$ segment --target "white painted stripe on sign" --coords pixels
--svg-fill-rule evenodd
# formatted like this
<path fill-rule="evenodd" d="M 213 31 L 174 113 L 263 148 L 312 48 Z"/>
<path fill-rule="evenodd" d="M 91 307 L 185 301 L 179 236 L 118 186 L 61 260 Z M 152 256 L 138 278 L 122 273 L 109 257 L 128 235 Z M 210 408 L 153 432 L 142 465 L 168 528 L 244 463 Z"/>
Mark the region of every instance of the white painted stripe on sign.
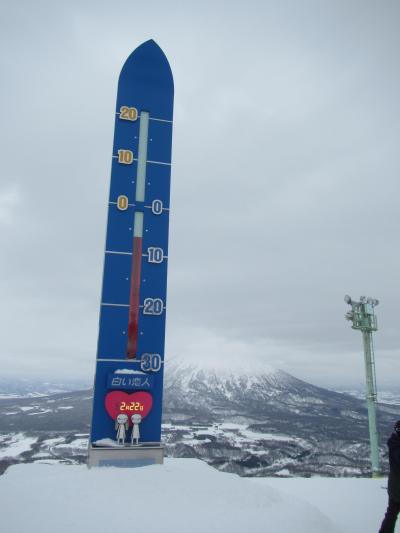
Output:
<path fill-rule="evenodd" d="M 173 121 L 171 120 L 158 118 L 152 117 L 150 117 L 150 121 L 151 120 L 162 122 L 171 123 L 172 125 Z M 114 113 L 118 116 L 120 116 L 120 113 L 118 112 Z M 138 115 L 138 119 L 140 116 L 141 115 Z M 137 121 L 133 121 L 131 122 L 135 122 Z"/>
<path fill-rule="evenodd" d="M 144 253 L 141 255 L 144 257 L 148 257 L 148 254 Z M 168 259 L 168 256 L 165 256 L 164 254 L 163 259 Z"/>
<path fill-rule="evenodd" d="M 163 208 L 163 211 L 170 211 L 170 208 Z M 150 209 L 152 208 L 151 204 L 150 206 L 148 205 L 143 206 L 146 208 L 150 208 Z"/>
<path fill-rule="evenodd" d="M 169 163 L 157 161 L 147 160 L 146 163 L 157 164 L 161 165 L 170 166 L 173 164 L 171 163 Z M 133 161 L 138 161 L 138 159 L 134 158 Z"/>
<path fill-rule="evenodd" d="M 101 303 L 102 306 L 106 306 L 121 307 L 130 307 L 130 305 L 128 304 L 122 304 L 106 303 Z"/>
<path fill-rule="evenodd" d="M 139 364 L 141 361 L 141 359 L 128 359 L 124 357 L 125 358 L 97 358 L 97 361 L 108 362 L 117 362 L 125 364 L 126 363 L 134 363 Z M 164 361 L 159 361 L 163 364 L 164 364 Z"/>
<path fill-rule="evenodd" d="M 106 250 L 105 253 L 112 254 L 128 255 L 132 255 L 132 252 L 128 252 L 116 251 Z"/>
<path fill-rule="evenodd" d="M 151 120 L 162 122 L 171 123 L 172 125 L 173 121 L 172 120 L 162 119 L 158 118 L 150 117 L 150 121 Z"/>
<path fill-rule="evenodd" d="M 157 164 L 162 165 L 171 166 L 171 163 L 162 162 L 158 161 L 155 161 L 147 160 L 147 163 Z"/>
<path fill-rule="evenodd" d="M 111 201 L 110 200 L 109 205 L 118 205 L 118 202 Z M 128 203 L 128 206 L 133 207 L 135 207 L 135 204 L 131 203 Z"/>

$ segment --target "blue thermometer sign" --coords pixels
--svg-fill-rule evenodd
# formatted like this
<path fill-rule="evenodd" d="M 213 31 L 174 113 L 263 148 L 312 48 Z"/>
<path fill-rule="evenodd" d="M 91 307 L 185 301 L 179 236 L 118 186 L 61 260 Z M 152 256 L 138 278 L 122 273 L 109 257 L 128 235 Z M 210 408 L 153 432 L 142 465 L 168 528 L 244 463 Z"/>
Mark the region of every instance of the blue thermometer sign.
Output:
<path fill-rule="evenodd" d="M 129 440 L 130 431 L 135 433 L 134 443 L 136 447 L 156 446 L 160 444 L 162 404 L 168 251 L 168 239 L 173 108 L 173 79 L 168 61 L 158 45 L 152 39 L 141 45 L 129 56 L 122 69 L 119 80 L 116 110 L 103 282 L 101 302 L 92 424 L 88 461 L 98 450 L 116 446 L 126 455 L 131 447 Z M 131 421 L 129 417 L 124 430 L 121 425 L 126 416 L 137 412 L 140 416 L 140 439 L 137 418 Z M 126 406 L 133 406 L 128 413 Z"/>

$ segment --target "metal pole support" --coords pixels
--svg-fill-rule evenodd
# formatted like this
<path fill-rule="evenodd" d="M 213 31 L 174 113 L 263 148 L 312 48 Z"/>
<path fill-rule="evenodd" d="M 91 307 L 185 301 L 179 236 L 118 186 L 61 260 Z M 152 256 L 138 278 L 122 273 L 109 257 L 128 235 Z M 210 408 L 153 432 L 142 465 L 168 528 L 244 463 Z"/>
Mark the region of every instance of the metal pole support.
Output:
<path fill-rule="evenodd" d="M 370 444 L 372 471 L 372 477 L 378 477 L 382 476 L 379 461 L 379 456 L 378 435 L 376 419 L 376 403 L 377 395 L 376 391 L 375 370 L 374 359 L 372 347 L 372 332 L 364 329 L 362 332 L 363 339 L 365 364 L 367 387 L 367 396 L 366 394 L 368 413 L 369 426 Z"/>

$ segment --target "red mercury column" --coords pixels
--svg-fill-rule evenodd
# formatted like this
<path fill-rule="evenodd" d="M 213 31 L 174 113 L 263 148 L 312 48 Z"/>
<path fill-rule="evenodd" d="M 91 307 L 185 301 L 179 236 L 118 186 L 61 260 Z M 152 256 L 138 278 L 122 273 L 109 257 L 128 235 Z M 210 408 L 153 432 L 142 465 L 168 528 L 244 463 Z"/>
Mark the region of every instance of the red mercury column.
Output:
<path fill-rule="evenodd" d="M 137 353 L 138 333 L 138 327 L 140 307 L 140 292 L 142 249 L 143 223 L 143 212 L 135 212 L 134 228 L 133 249 L 131 275 L 130 298 L 130 302 L 128 324 L 128 334 L 127 357 L 130 358 L 135 358 Z"/>
<path fill-rule="evenodd" d="M 128 333 L 127 358 L 131 359 L 136 358 L 139 332 L 140 298 L 141 272 L 143 225 L 144 213 L 140 211 L 135 211 L 133 233 L 133 247 L 131 277 L 130 296 L 130 302 L 128 324 Z M 139 144 L 137 164 L 136 191 L 135 198 L 135 202 L 144 202 L 145 198 L 146 174 L 147 153 L 149 118 L 149 112 L 141 111 L 140 116 L 139 139 Z"/>

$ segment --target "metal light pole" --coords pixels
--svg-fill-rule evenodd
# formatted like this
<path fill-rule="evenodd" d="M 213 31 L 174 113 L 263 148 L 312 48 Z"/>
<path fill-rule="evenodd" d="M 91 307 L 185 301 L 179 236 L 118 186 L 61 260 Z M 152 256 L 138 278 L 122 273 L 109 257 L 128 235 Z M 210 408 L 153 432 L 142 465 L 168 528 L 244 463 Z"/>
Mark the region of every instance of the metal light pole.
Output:
<path fill-rule="evenodd" d="M 374 309 L 379 303 L 378 299 L 367 298 L 364 296 L 360 297 L 360 302 L 353 301 L 350 296 L 346 295 L 344 299 L 346 303 L 350 305 L 352 309 L 346 313 L 345 318 L 352 322 L 352 329 L 358 330 L 362 331 L 365 363 L 367 390 L 366 396 L 368 411 L 372 472 L 372 477 L 379 477 L 381 473 L 379 462 L 379 457 L 378 436 L 376 420 L 376 413 L 377 393 L 373 343 L 372 332 L 377 330 L 377 319 L 374 313 Z"/>

